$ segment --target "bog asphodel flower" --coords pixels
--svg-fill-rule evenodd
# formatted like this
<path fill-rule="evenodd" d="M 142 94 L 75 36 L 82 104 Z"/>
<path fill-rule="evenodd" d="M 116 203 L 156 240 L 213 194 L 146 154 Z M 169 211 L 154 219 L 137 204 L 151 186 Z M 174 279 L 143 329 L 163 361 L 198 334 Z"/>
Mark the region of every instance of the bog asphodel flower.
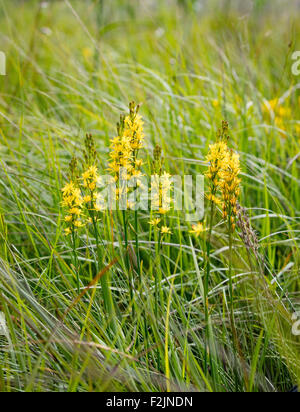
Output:
<path fill-rule="evenodd" d="M 209 164 L 208 169 L 205 175 L 209 180 L 210 185 L 209 188 L 209 193 L 207 196 L 210 201 L 216 204 L 220 204 L 220 200 L 217 195 L 218 191 L 220 187 L 221 179 L 221 174 L 224 168 L 228 161 L 229 153 L 227 144 L 228 136 L 227 138 L 228 127 L 228 123 L 223 121 L 222 126 L 222 130 L 219 130 L 218 134 L 218 138 L 217 142 L 209 146 L 209 152 L 206 158 L 207 163 Z"/>
<path fill-rule="evenodd" d="M 192 226 L 192 231 L 191 229 L 190 233 L 196 235 L 194 236 L 198 237 L 203 233 L 206 231 L 205 227 L 203 223 L 199 222 L 198 224 Z"/>
<path fill-rule="evenodd" d="M 62 190 L 63 194 L 63 198 L 62 205 L 66 212 L 65 223 L 66 221 L 67 226 L 65 230 L 65 234 L 69 235 L 73 233 L 79 228 L 84 226 L 82 219 L 83 210 L 82 209 L 84 201 L 81 195 L 80 189 L 78 188 L 74 182 L 69 182 Z"/>
<path fill-rule="evenodd" d="M 161 220 L 160 218 L 155 218 L 151 220 L 150 220 L 149 224 L 154 227 L 156 227 L 160 224 Z"/>
<path fill-rule="evenodd" d="M 101 180 L 98 170 L 97 163 L 97 152 L 95 142 L 93 137 L 91 134 L 87 134 L 85 141 L 85 148 L 83 153 L 85 162 L 84 161 L 84 165 L 85 171 L 82 173 L 80 181 L 82 191 L 84 195 L 83 200 L 87 213 L 86 219 L 87 223 L 95 222 L 97 220 L 97 216 L 95 216 L 95 213 L 103 211 L 103 208 L 100 204 L 101 197 L 98 192 L 97 187 Z"/>
<path fill-rule="evenodd" d="M 138 114 L 140 106 L 136 106 L 134 102 L 131 102 L 129 106 L 129 111 L 130 111 L 129 115 L 125 117 L 124 124 L 124 134 L 128 139 L 132 148 L 133 152 L 140 150 L 143 146 L 144 139 L 143 126 L 143 122 L 141 116 Z"/>
<path fill-rule="evenodd" d="M 210 146 L 210 150 L 207 159 L 209 166 L 206 176 L 209 180 L 210 184 L 209 193 L 207 197 L 211 202 L 212 204 L 222 205 L 223 213 L 223 219 L 230 219 L 231 229 L 235 231 L 235 224 L 236 220 L 238 199 L 240 195 L 240 186 L 241 180 L 239 177 L 241 171 L 240 168 L 240 158 L 238 154 L 228 148 L 227 141 L 228 123 L 223 121 L 222 128 L 218 134 L 218 141 L 214 144 Z M 201 233 L 201 228 L 199 225 L 198 229 Z M 275 106 L 275 102 L 273 102 L 274 108 Z"/>
<path fill-rule="evenodd" d="M 162 156 L 162 149 L 158 145 L 154 148 L 153 157 L 152 168 L 151 195 L 151 206 L 154 213 L 154 217 L 150 220 L 149 224 L 152 226 L 163 235 L 166 234 L 172 234 L 170 229 L 166 225 L 166 215 L 171 209 L 172 201 L 171 194 L 173 186 L 173 181 L 171 175 L 165 171 L 163 173 L 163 166 L 164 160 Z"/>
<path fill-rule="evenodd" d="M 98 169 L 97 166 L 93 165 L 95 166 L 90 166 L 87 171 L 82 174 L 83 186 L 85 189 L 89 189 L 92 192 L 94 192 L 96 188 L 98 183 L 100 182 L 100 178 L 98 173 Z M 86 196 L 85 199 L 88 200 L 89 198 L 91 196 Z M 91 200 L 91 199 L 89 200 L 90 202 Z"/>
<path fill-rule="evenodd" d="M 170 211 L 171 207 L 171 192 L 173 184 L 172 177 L 169 173 L 165 172 L 160 176 L 155 174 L 152 179 L 151 191 L 152 193 L 152 207 L 157 210 L 159 215 L 164 215 Z"/>
<path fill-rule="evenodd" d="M 161 234 L 164 235 L 171 235 L 172 233 L 170 228 L 166 226 L 162 226 L 161 230 Z"/>
<path fill-rule="evenodd" d="M 222 202 L 220 198 L 215 195 L 211 194 L 208 194 L 207 197 L 207 199 L 217 205 L 223 204 L 222 203 Z M 218 184 L 219 186 L 219 181 Z"/>
<path fill-rule="evenodd" d="M 141 169 L 143 162 L 142 160 L 137 158 L 139 150 L 143 147 L 144 137 L 142 117 L 138 114 L 139 110 L 139 106 L 136 106 L 134 102 L 131 102 L 129 106 L 129 115 L 120 117 L 120 121 L 117 126 L 118 136 L 111 141 L 111 146 L 109 170 L 114 173 L 116 182 L 120 179 L 120 173 L 121 169 L 125 170 L 127 174 L 127 181 L 133 177 L 137 179 L 142 176 Z"/>
<path fill-rule="evenodd" d="M 143 175 L 141 170 L 143 163 L 142 159 L 138 159 L 139 150 L 143 147 L 144 138 L 143 127 L 143 122 L 141 116 L 138 114 L 139 110 L 139 106 L 136 106 L 134 102 L 131 102 L 129 106 L 129 113 L 127 116 L 121 115 L 120 121 L 117 125 L 117 129 L 118 135 L 111 142 L 109 169 L 113 174 L 115 180 L 119 187 L 116 190 L 116 200 L 124 199 L 124 203 L 129 193 L 129 186 L 125 183 L 131 181 L 131 189 L 135 186 L 139 189 L 142 185 L 142 177 Z M 134 208 L 135 204 L 127 201 L 127 208 L 132 209 Z"/>
<path fill-rule="evenodd" d="M 129 177 L 130 177 L 133 168 L 132 166 L 133 152 L 130 143 L 129 139 L 123 135 L 122 136 L 118 136 L 112 140 L 110 148 L 111 148 L 110 157 L 109 170 L 114 173 L 115 179 L 118 182 L 120 175 L 120 170 L 125 169 Z"/>
<path fill-rule="evenodd" d="M 235 229 L 235 224 L 237 213 L 237 209 L 238 199 L 240 195 L 240 186 L 241 180 L 239 177 L 241 171 L 240 168 L 240 158 L 238 154 L 233 151 L 230 151 L 227 160 L 226 166 L 221 173 L 221 183 L 220 185 L 222 193 L 223 209 L 223 218 L 225 219 L 230 218 L 233 232 Z"/>

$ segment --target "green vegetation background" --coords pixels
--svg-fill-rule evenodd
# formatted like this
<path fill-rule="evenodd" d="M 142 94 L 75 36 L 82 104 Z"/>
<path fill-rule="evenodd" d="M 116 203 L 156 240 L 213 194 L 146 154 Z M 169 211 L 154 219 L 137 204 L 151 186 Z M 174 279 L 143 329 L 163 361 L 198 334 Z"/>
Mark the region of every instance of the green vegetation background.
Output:
<path fill-rule="evenodd" d="M 269 391 L 287 391 L 300 380 L 299 338 L 292 335 L 292 315 L 299 303 L 299 235 L 300 231 L 299 156 L 300 145 L 299 100 L 299 77 L 292 74 L 292 53 L 299 48 L 299 1 L 179 1 L 65 0 L 48 2 L 0 0 L 1 50 L 7 54 L 7 76 L 0 78 L 0 309 L 2 321 L 0 331 L 0 391 L 79 391 L 132 390 Z M 137 311 L 133 320 L 128 301 L 127 275 L 123 264 L 114 265 L 108 274 L 117 309 L 118 334 L 112 333 L 103 305 L 100 287 L 90 290 L 73 308 L 69 307 L 77 296 L 76 281 L 72 273 L 70 245 L 63 235 L 61 188 L 66 181 L 68 164 L 72 156 L 80 153 L 85 132 L 93 133 L 99 150 L 100 168 L 106 170 L 109 141 L 115 134 L 115 124 L 130 100 L 143 103 L 148 160 L 156 143 L 163 147 L 166 165 L 172 174 L 202 174 L 205 156 L 223 118 L 230 122 L 231 146 L 240 152 L 242 164 L 242 205 L 247 208 L 260 242 L 260 254 L 265 270 L 262 280 L 238 235 L 235 241 L 235 311 L 241 354 L 236 356 L 228 318 L 226 237 L 217 226 L 214 239 L 213 274 L 210 284 L 214 368 L 204 373 L 204 312 L 200 289 L 203 248 L 201 241 L 190 237 L 190 226 L 178 215 L 173 215 L 173 236 L 162 252 L 163 292 L 158 320 L 153 315 L 153 258 L 156 246 L 149 240 L 148 214 L 141 216 L 140 231 L 143 265 L 143 285 L 137 292 Z M 93 239 L 85 237 L 80 251 L 82 288 L 95 277 Z M 108 221 L 104 219 L 101 228 L 106 244 L 102 251 L 103 267 L 109 264 L 116 254 L 123 255 L 119 247 L 120 233 L 117 226 L 113 245 Z M 264 102 L 275 99 L 282 110 L 266 110 Z"/>

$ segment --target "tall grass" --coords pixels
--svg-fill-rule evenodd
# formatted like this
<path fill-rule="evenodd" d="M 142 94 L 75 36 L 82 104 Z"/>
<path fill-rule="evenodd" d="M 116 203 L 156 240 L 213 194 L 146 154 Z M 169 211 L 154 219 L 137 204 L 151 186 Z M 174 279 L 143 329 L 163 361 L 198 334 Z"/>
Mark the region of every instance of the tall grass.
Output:
<path fill-rule="evenodd" d="M 169 390 L 274 392 L 287 391 L 300 382 L 299 337 L 292 335 L 292 315 L 299 305 L 299 218 L 299 98 L 299 78 L 291 74 L 291 53 L 299 48 L 299 24 L 297 2 L 289 1 L 284 9 L 275 1 L 255 2 L 253 9 L 245 1 L 239 4 L 208 1 L 201 10 L 201 2 L 124 2 L 70 1 L 50 2 L 46 8 L 36 1 L 2 1 L 0 10 L 2 50 L 7 54 L 7 76 L 0 78 L 0 375 L 0 391 L 165 391 Z M 245 207 L 258 242 L 257 247 L 246 247 L 251 235 L 241 223 L 230 244 L 225 228 L 214 219 L 210 243 L 210 265 L 208 285 L 204 288 L 207 249 L 205 239 L 192 237 L 190 225 L 179 212 L 169 214 L 173 236 L 160 240 L 149 234 L 149 213 L 141 212 L 137 221 L 131 216 L 126 249 L 122 220 L 106 212 L 99 226 L 100 250 L 92 233 L 82 232 L 76 251 L 80 268 L 79 295 L 72 250 L 64 232 L 61 189 L 67 180 L 68 164 L 74 155 L 79 156 L 86 131 L 96 139 L 100 170 L 106 170 L 110 140 L 115 134 L 115 123 L 132 99 L 141 103 L 147 141 L 144 152 L 145 172 L 149 173 L 153 149 L 157 143 L 163 148 L 165 168 L 175 175 L 194 175 L 206 171 L 205 157 L 223 118 L 229 122 L 231 131 L 230 145 L 240 154 L 242 166 L 242 192 L 240 203 Z M 114 304 L 114 320 L 109 316 L 103 300 L 103 276 L 107 282 Z M 286 112 L 282 119 L 263 103 L 277 98 Z M 131 256 L 140 255 L 141 269 L 132 271 L 127 251 Z M 131 275 L 134 279 L 134 293 L 130 294 Z M 207 366 L 207 335 L 210 349 Z M 112 320 L 118 332 L 112 332 Z M 231 310 L 236 331 L 232 328 Z"/>

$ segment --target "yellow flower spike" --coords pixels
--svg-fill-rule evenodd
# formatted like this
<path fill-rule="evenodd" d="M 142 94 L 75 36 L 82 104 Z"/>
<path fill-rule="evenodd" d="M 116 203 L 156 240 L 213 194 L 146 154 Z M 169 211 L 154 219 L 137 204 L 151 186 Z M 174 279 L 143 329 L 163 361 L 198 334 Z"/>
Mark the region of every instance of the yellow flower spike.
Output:
<path fill-rule="evenodd" d="M 110 156 L 109 170 L 114 173 L 116 182 L 120 179 L 119 173 L 121 168 L 126 169 L 127 175 L 127 180 L 129 180 L 133 177 L 141 177 L 142 175 L 140 169 L 143 164 L 142 160 L 137 159 L 138 152 L 143 146 L 144 137 L 143 128 L 143 122 L 141 117 L 138 113 L 140 106 L 136 106 L 134 102 L 131 102 L 129 106 L 129 115 L 125 116 L 121 116 L 120 121 L 117 128 L 118 136 L 112 139 L 110 147 L 111 151 L 109 156 Z"/>
<path fill-rule="evenodd" d="M 238 154 L 232 151 L 228 155 L 227 163 L 224 169 L 220 175 L 222 180 L 220 185 L 222 193 L 223 207 L 223 215 L 224 221 L 229 215 L 232 225 L 232 229 L 235 230 L 235 219 L 237 212 L 237 205 L 238 199 L 240 192 L 240 187 L 241 179 L 238 177 L 240 173 L 240 159 Z"/>
<path fill-rule="evenodd" d="M 65 230 L 65 235 L 69 235 L 74 232 L 77 228 L 82 227 L 81 224 L 80 218 L 82 214 L 82 206 L 84 201 L 81 195 L 80 189 L 78 188 L 74 182 L 70 182 L 62 189 L 63 195 L 63 199 L 62 204 L 66 211 L 65 223 L 67 224 L 67 228 Z"/>
<path fill-rule="evenodd" d="M 221 173 L 224 167 L 228 160 L 228 150 L 227 141 L 228 123 L 223 122 L 222 126 L 222 130 L 219 131 L 218 140 L 217 142 L 209 146 L 209 152 L 206 158 L 207 163 L 209 164 L 208 169 L 205 175 L 210 182 L 209 194 L 207 196 L 210 201 L 217 204 L 221 203 L 216 195 L 218 191 L 221 184 Z"/>

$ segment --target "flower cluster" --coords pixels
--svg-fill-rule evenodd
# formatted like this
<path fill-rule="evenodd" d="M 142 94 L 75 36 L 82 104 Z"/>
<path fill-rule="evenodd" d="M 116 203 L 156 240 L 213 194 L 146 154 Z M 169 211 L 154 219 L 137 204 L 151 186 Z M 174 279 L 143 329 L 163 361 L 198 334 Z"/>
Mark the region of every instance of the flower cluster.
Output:
<path fill-rule="evenodd" d="M 74 182 L 70 182 L 62 189 L 63 195 L 63 200 L 62 205 L 66 210 L 66 214 L 65 221 L 67 225 L 65 231 L 66 235 L 72 234 L 79 228 L 84 226 L 84 222 L 82 221 L 83 207 L 84 202 L 79 189 Z"/>
<path fill-rule="evenodd" d="M 91 222 L 95 219 L 95 212 L 101 212 L 103 208 L 101 207 L 100 203 L 101 197 L 97 190 L 97 186 L 101 180 L 98 172 L 97 161 L 97 153 L 94 140 L 92 135 L 86 135 L 84 155 L 85 163 L 84 165 L 86 170 L 81 177 L 81 184 L 82 190 L 85 195 L 83 199 L 87 209 L 89 216 L 88 221 Z"/>
<path fill-rule="evenodd" d="M 82 174 L 83 183 L 83 187 L 86 189 L 91 190 L 89 191 L 94 192 L 100 179 L 98 174 L 98 170 L 97 166 L 90 166 L 87 171 Z"/>
<path fill-rule="evenodd" d="M 124 121 L 124 136 L 126 136 L 130 142 L 131 147 L 134 153 L 140 150 L 143 146 L 144 137 L 143 128 L 143 122 L 141 116 L 138 114 L 140 106 L 135 106 L 135 102 L 131 102 L 129 106 L 129 116 L 126 117 Z"/>
<path fill-rule="evenodd" d="M 155 174 L 152 178 L 151 192 L 152 198 L 152 203 L 153 209 L 157 211 L 159 215 L 164 215 L 170 211 L 171 207 L 171 192 L 173 183 L 172 180 L 172 176 L 165 171 L 161 176 Z"/>
<path fill-rule="evenodd" d="M 162 218 L 165 215 L 171 210 L 171 193 L 173 185 L 172 176 L 166 172 L 162 172 L 163 159 L 162 156 L 162 151 L 160 147 L 156 146 L 154 150 L 154 159 L 152 165 L 152 170 L 154 174 L 152 177 L 151 188 L 151 195 L 152 207 L 155 212 L 157 216 L 150 221 L 149 224 L 159 230 L 163 234 L 171 234 L 171 230 L 166 226 L 161 226 Z"/>
<path fill-rule="evenodd" d="M 136 106 L 134 102 L 129 103 L 129 113 L 127 116 L 121 115 L 120 121 L 117 125 L 117 129 L 118 135 L 111 141 L 109 169 L 114 175 L 115 181 L 119 183 L 119 188 L 116 189 L 116 195 L 117 199 L 126 198 L 129 191 L 128 187 L 125 183 L 125 181 L 133 180 L 134 184 L 131 185 L 132 188 L 135 185 L 140 188 L 141 184 L 141 177 L 143 176 L 141 170 L 143 163 L 142 159 L 138 159 L 139 150 L 143 147 L 144 137 L 142 117 L 138 114 L 140 106 Z M 134 206 L 134 204 L 127 203 L 129 208 Z"/>
<path fill-rule="evenodd" d="M 137 158 L 138 156 L 138 152 L 143 146 L 144 137 L 143 128 L 143 122 L 141 116 L 138 114 L 139 106 L 135 106 L 135 102 L 131 102 L 129 106 L 129 115 L 127 116 L 121 115 L 120 120 L 117 126 L 118 136 L 111 141 L 111 146 L 109 170 L 113 172 L 115 176 L 115 180 L 118 181 L 120 177 L 120 170 L 125 169 L 127 173 L 127 177 L 128 181 L 132 177 L 136 177 L 141 176 L 140 168 L 142 167 L 143 162 Z"/>
<path fill-rule="evenodd" d="M 210 146 L 210 150 L 206 159 L 209 164 L 206 176 L 209 180 L 210 184 L 208 198 L 211 202 L 222 206 L 224 220 L 229 217 L 232 230 L 235 230 L 237 211 L 237 204 L 240 193 L 240 185 L 241 181 L 239 177 L 240 171 L 240 159 L 238 154 L 228 148 L 227 141 L 228 143 L 228 123 L 223 121 L 222 128 L 218 133 L 218 139 L 216 143 Z M 201 230 L 200 225 L 194 229 Z"/>
<path fill-rule="evenodd" d="M 82 181 L 83 181 L 82 185 L 83 189 L 87 194 L 83 198 L 84 202 L 87 206 L 88 210 L 91 211 L 101 212 L 102 208 L 99 201 L 101 197 L 97 190 L 97 184 L 100 183 L 100 177 L 98 173 L 98 169 L 95 165 L 89 167 L 86 172 L 82 173 Z"/>
<path fill-rule="evenodd" d="M 221 173 L 221 181 L 220 185 L 222 193 L 223 209 L 223 218 L 225 219 L 230 218 L 233 232 L 235 229 L 235 224 L 237 213 L 237 207 L 238 199 L 240 195 L 240 186 L 241 180 L 239 177 L 240 171 L 240 162 L 239 155 L 231 150 L 230 152 L 227 161 L 223 171 Z"/>
<path fill-rule="evenodd" d="M 96 165 L 97 159 L 97 154 L 94 140 L 92 135 L 88 134 L 85 139 L 83 155 L 84 160 L 83 165 L 85 170 L 81 175 L 78 171 L 78 163 L 76 158 L 73 158 L 70 164 L 70 182 L 62 189 L 63 195 L 63 200 L 62 204 L 66 212 L 65 222 L 67 223 L 67 227 L 65 230 L 66 235 L 69 235 L 79 228 L 84 227 L 86 224 L 91 223 L 96 220 L 95 212 L 101 212 L 102 208 L 99 201 L 100 195 L 97 191 L 97 185 L 100 181 L 100 177 L 98 173 L 98 169 Z"/>
<path fill-rule="evenodd" d="M 111 148 L 110 157 L 109 170 L 113 172 L 115 176 L 115 180 L 118 181 L 120 176 L 120 169 L 126 169 L 126 170 L 130 177 L 132 170 L 132 155 L 133 155 L 131 146 L 129 140 L 123 135 L 119 135 L 112 140 L 110 148 Z"/>
<path fill-rule="evenodd" d="M 216 204 L 221 204 L 221 199 L 217 195 L 221 182 L 221 174 L 228 160 L 228 148 L 227 143 L 228 139 L 227 135 L 228 129 L 228 123 L 223 121 L 222 125 L 222 129 L 218 131 L 218 135 L 217 142 L 211 145 L 209 152 L 206 158 L 207 163 L 209 164 L 208 171 L 206 172 L 206 176 L 210 182 L 208 198 L 210 201 Z"/>

